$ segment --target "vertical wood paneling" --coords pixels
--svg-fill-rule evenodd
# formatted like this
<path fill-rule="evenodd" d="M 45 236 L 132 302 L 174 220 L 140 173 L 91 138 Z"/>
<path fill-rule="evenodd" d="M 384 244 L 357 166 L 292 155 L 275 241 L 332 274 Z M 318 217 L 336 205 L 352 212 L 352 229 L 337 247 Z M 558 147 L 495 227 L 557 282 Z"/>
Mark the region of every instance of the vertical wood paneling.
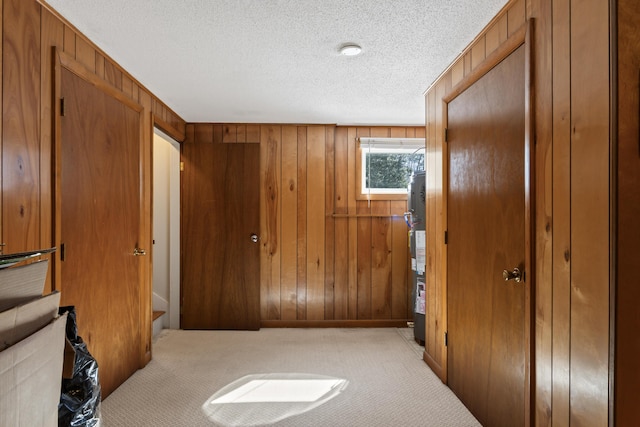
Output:
<path fill-rule="evenodd" d="M 40 164 L 41 193 L 40 198 L 40 228 L 41 238 L 40 247 L 44 248 L 55 246 L 55 239 L 53 227 L 54 215 L 54 192 L 52 179 L 53 175 L 53 131 L 52 126 L 54 115 L 52 108 L 53 103 L 45 100 L 53 100 L 54 90 L 52 85 L 53 77 L 53 51 L 46 46 L 61 46 L 64 39 L 64 25 L 44 8 L 41 15 L 41 97 L 43 101 L 40 106 L 41 112 Z M 45 293 L 49 290 L 53 290 L 54 284 L 52 280 L 59 268 L 59 254 L 54 253 L 50 258 L 51 260 Z"/>
<path fill-rule="evenodd" d="M 407 211 L 407 205 L 406 201 L 392 201 L 390 204 L 390 214 L 394 216 L 390 221 L 391 239 L 390 255 L 391 259 L 391 291 L 390 300 L 391 318 L 396 319 L 406 319 L 412 317 L 412 311 L 408 306 L 408 300 L 407 295 L 411 293 L 410 281 L 408 274 L 409 257 L 408 246 L 408 228 L 403 218 L 403 214 Z"/>
<path fill-rule="evenodd" d="M 406 200 L 357 201 L 355 185 L 356 139 L 358 135 L 424 137 L 425 128 L 403 127 L 364 127 L 360 128 L 327 126 L 258 125 L 261 143 L 261 250 L 261 317 L 266 326 L 279 325 L 290 326 L 299 321 L 345 321 L 349 320 L 395 322 L 410 318 L 412 314 L 409 304 L 407 228 L 402 216 L 406 209 Z M 199 123 L 185 125 L 186 140 L 204 143 L 223 143 L 224 134 L 234 133 L 229 129 L 242 129 L 242 140 L 253 140 L 253 125 Z"/>
<path fill-rule="evenodd" d="M 105 80 L 112 84 L 112 85 L 118 89 L 122 89 L 122 71 L 115 66 L 110 60 L 105 60 Z"/>
<path fill-rule="evenodd" d="M 76 60 L 85 66 L 86 68 L 95 73 L 95 68 L 96 64 L 95 57 L 95 50 L 90 44 L 80 37 L 76 37 Z"/>
<path fill-rule="evenodd" d="M 553 165 L 551 169 L 553 177 L 552 202 L 552 225 L 553 231 L 552 246 L 553 266 L 551 283 L 540 282 L 542 287 L 550 288 L 553 283 L 551 306 L 547 298 L 543 299 L 542 288 L 538 292 L 538 313 L 544 313 L 548 319 L 548 309 L 552 309 L 551 349 L 548 349 L 548 320 L 538 325 L 538 345 L 543 347 L 538 350 L 540 362 L 547 364 L 551 355 L 551 383 L 552 401 L 548 402 L 549 385 L 548 372 L 538 370 L 539 385 L 544 388 L 545 396 L 537 395 L 537 425 L 549 425 L 548 414 L 552 411 L 551 426 L 569 426 L 570 358 L 571 251 L 571 220 L 570 216 L 571 172 L 571 101 L 570 28 L 567 24 L 570 20 L 570 0 L 553 1 L 553 90 L 553 149 L 552 153 Z"/>
<path fill-rule="evenodd" d="M 464 60 L 458 60 L 452 67 L 450 71 L 454 85 L 458 83 L 463 79 L 465 74 L 464 65 Z"/>
<path fill-rule="evenodd" d="M 357 219 L 357 235 L 356 239 L 357 263 L 356 267 L 357 273 L 357 319 L 368 319 L 372 318 L 371 303 L 371 264 L 372 258 L 371 253 L 372 249 L 371 230 L 372 218 L 362 217 Z M 357 200 L 355 214 L 364 216 L 370 213 L 370 202 Z M 357 128 L 356 133 L 357 137 L 369 137 L 371 132 L 369 128 Z M 354 148 L 354 152 L 355 161 L 360 161 L 355 153 L 357 149 Z M 361 189 L 355 188 L 354 193 L 359 192 Z M 356 144 L 354 140 L 354 147 Z"/>
<path fill-rule="evenodd" d="M 436 248 L 440 246 L 433 242 L 437 240 L 436 227 L 436 207 L 437 195 L 436 190 L 441 188 L 436 186 L 438 160 L 436 135 L 439 128 L 436 118 L 436 109 L 440 102 L 437 103 L 435 90 L 430 90 L 425 98 L 425 104 L 427 131 L 425 158 L 426 218 L 425 231 L 428 238 L 428 243 L 426 249 L 426 267 L 425 278 L 427 311 L 425 315 L 425 353 L 430 359 L 432 369 L 442 377 L 439 353 L 436 342 L 436 325 L 438 320 L 434 305 L 441 301 L 437 298 L 437 289 L 440 283 L 436 278 L 436 273 L 442 270 L 436 262 Z"/>
<path fill-rule="evenodd" d="M 235 125 L 224 125 L 223 128 L 223 134 L 222 139 L 224 143 L 233 143 L 237 142 L 237 126 Z"/>
<path fill-rule="evenodd" d="M 636 26 L 640 20 L 640 3 L 634 0 L 617 1 L 618 42 L 617 101 L 618 125 L 617 154 L 617 237 L 616 300 L 615 393 L 615 426 L 632 425 L 640 419 L 640 408 L 637 403 L 637 386 L 640 382 L 640 340 L 636 337 L 640 327 L 637 304 L 640 299 L 640 289 L 637 285 L 637 260 L 640 253 L 640 192 L 637 187 L 640 180 L 640 35 Z"/>
<path fill-rule="evenodd" d="M 247 125 L 246 128 L 246 142 L 253 143 L 259 143 L 260 141 L 260 126 L 256 125 Z"/>
<path fill-rule="evenodd" d="M 263 241 L 261 255 L 261 319 L 268 320 L 280 318 L 280 277 L 281 259 L 280 236 L 281 211 L 279 207 L 281 175 L 281 126 L 274 125 L 261 127 L 261 189 L 260 193 L 261 203 L 261 233 Z"/>
<path fill-rule="evenodd" d="M 539 230 L 535 235 L 532 265 L 535 276 L 533 281 L 536 285 L 531 297 L 533 301 L 532 322 L 536 329 L 535 334 L 531 336 L 533 353 L 528 359 L 532 365 L 530 372 L 535 381 L 530 384 L 536 384 L 536 389 L 531 391 L 535 404 L 530 410 L 536 425 L 550 425 L 553 393 L 552 379 L 553 367 L 552 361 L 553 345 L 553 287 L 553 221 L 553 168 L 553 85 L 555 81 L 548 77 L 553 67 L 552 22 L 552 5 L 548 2 L 527 3 L 528 9 L 536 18 L 533 25 L 529 25 L 531 52 L 535 53 L 535 58 L 530 57 L 531 62 L 529 70 L 531 82 L 531 93 L 533 104 L 533 110 L 530 114 L 529 123 L 533 124 L 531 131 L 531 143 L 534 150 L 532 162 L 534 166 L 532 199 L 534 210 L 531 220 L 535 230 Z"/>
<path fill-rule="evenodd" d="M 307 199 L 307 320 L 322 320 L 324 315 L 324 287 L 325 265 L 325 221 L 324 217 L 325 207 L 325 199 L 324 195 L 325 187 L 325 132 L 324 127 L 310 125 L 307 129 L 307 188 L 309 197 Z"/>
<path fill-rule="evenodd" d="M 3 67 L 2 144 L 3 226 L 4 252 L 8 253 L 39 249 L 40 244 L 40 123 L 41 89 L 40 8 L 36 2 L 24 2 L 20 0 L 5 0 L 3 15 Z"/>
<path fill-rule="evenodd" d="M 432 239 L 436 244 L 435 257 L 435 264 L 437 268 L 435 276 L 436 282 L 433 291 L 436 301 L 446 301 L 447 270 L 446 265 L 446 246 L 444 240 L 444 234 L 447 229 L 447 206 L 445 198 L 439 197 L 435 199 L 434 207 L 435 232 Z M 444 128 L 447 122 L 446 114 L 441 100 L 449 88 L 447 77 L 436 86 L 435 111 L 436 128 L 435 132 L 434 171 L 434 188 L 446 189 L 448 184 L 444 179 L 445 172 L 448 168 L 448 152 L 444 140 Z M 447 365 L 446 350 L 444 343 L 444 334 L 447 325 L 446 304 L 436 302 L 434 309 L 435 316 L 433 328 L 433 344 L 435 351 L 435 362 L 445 370 Z"/>
<path fill-rule="evenodd" d="M 334 317 L 338 320 L 346 320 L 349 316 L 349 257 L 348 253 L 349 245 L 349 218 L 336 218 L 335 223 L 334 261 L 335 265 L 334 272 Z M 335 213 L 343 215 L 348 214 L 348 182 L 354 179 L 349 177 L 348 160 L 348 128 L 339 126 L 335 131 L 335 152 L 334 157 L 335 169 L 334 173 L 335 179 Z"/>
<path fill-rule="evenodd" d="M 464 63 L 464 74 L 465 76 L 469 74 L 472 70 L 472 62 L 471 53 L 470 51 L 465 54 L 463 59 Z"/>
<path fill-rule="evenodd" d="M 570 422 L 579 425 L 606 425 L 608 420 L 609 316 L 609 242 L 609 119 L 608 2 L 590 0 L 571 3 L 571 119 L 572 123 L 571 156 L 571 341 L 570 399 L 571 403 Z"/>
<path fill-rule="evenodd" d="M 487 56 L 500 46 L 507 38 L 507 17 L 508 16 L 504 15 L 499 19 L 494 24 L 487 32 L 485 37 L 486 51 Z"/>
<path fill-rule="evenodd" d="M 140 226 L 139 243 L 143 249 L 152 247 L 152 167 L 153 163 L 152 152 L 153 139 L 151 114 L 141 114 L 142 126 L 142 131 L 139 150 L 141 175 Z M 151 359 L 153 302 L 152 266 L 150 261 L 140 263 L 141 286 L 140 293 L 140 324 L 141 330 L 140 335 L 141 366 L 145 366 Z M 143 92 L 139 99 L 144 111 L 151 111 L 150 93 Z"/>
<path fill-rule="evenodd" d="M 533 75 L 535 134 L 535 290 L 533 374 L 532 422 L 536 425 L 606 425 L 608 421 L 609 337 L 609 216 L 609 142 L 608 7 L 608 2 L 512 0 L 477 40 L 484 38 L 486 55 L 492 53 L 529 18 L 534 18 Z M 456 62 L 431 86 L 426 95 L 427 143 L 428 164 L 438 157 L 437 163 L 446 169 L 446 147 L 435 140 L 446 117 L 437 117 L 442 94 L 438 92 L 439 82 L 449 78 L 453 86 L 470 70 L 469 57 L 476 66 L 476 45 L 464 51 Z M 434 230 L 436 239 L 428 239 L 428 258 L 438 253 L 437 211 L 431 207 L 442 200 L 446 218 L 446 202 L 442 193 L 446 182 L 435 184 L 435 174 L 427 173 L 428 199 L 428 230 Z M 427 277 L 427 281 L 446 285 L 446 278 L 437 271 L 446 271 L 446 256 Z M 427 338 L 424 357 L 436 371 L 435 352 Z M 446 321 L 446 304 L 442 316 L 427 316 L 427 336 L 434 327 L 433 323 Z M 446 366 L 441 377 L 446 377 Z"/>
<path fill-rule="evenodd" d="M 104 79 L 105 68 L 104 70 L 105 59 L 104 56 L 99 53 L 96 52 L 95 58 L 96 60 L 95 68 L 96 72 L 96 75 L 102 79 Z M 132 91 L 132 99 L 138 99 L 138 96 L 133 96 L 133 89 Z"/>
<path fill-rule="evenodd" d="M 484 60 L 486 56 L 485 37 L 481 37 L 473 46 L 471 52 L 472 65 L 472 69 L 474 69 L 481 64 Z"/>
<path fill-rule="evenodd" d="M 244 125 L 238 125 L 237 127 L 236 134 L 237 142 L 239 143 L 243 143 L 247 142 L 246 137 L 246 126 Z"/>
<path fill-rule="evenodd" d="M 526 18 L 525 14 L 526 10 L 525 0 L 516 0 L 511 6 L 507 12 L 508 22 L 508 35 L 511 36 L 517 30 L 525 23 Z"/>
<path fill-rule="evenodd" d="M 348 307 L 349 319 L 358 319 L 358 222 L 356 216 L 357 212 L 356 199 L 356 186 L 354 177 L 348 180 L 348 200 L 347 207 L 349 216 L 348 222 Z M 352 171 L 356 170 L 357 153 L 356 142 L 357 132 L 356 128 L 349 127 L 347 131 L 348 157 L 348 170 Z"/>
<path fill-rule="evenodd" d="M 125 75 L 123 75 L 122 82 L 122 92 L 128 96 L 133 99 L 133 83 L 132 79 Z"/>
<path fill-rule="evenodd" d="M 357 219 L 357 255 L 356 259 L 357 277 L 357 319 L 372 319 L 371 302 L 371 262 L 372 242 L 371 238 L 372 218 L 362 217 Z M 358 201 L 356 210 L 359 215 L 365 215 L 369 213 L 369 208 L 366 201 Z"/>
<path fill-rule="evenodd" d="M 307 215 L 307 128 L 302 126 L 298 128 L 298 177 L 297 210 L 297 226 L 298 232 L 297 249 L 298 263 L 297 286 L 297 318 L 301 320 L 307 319 Z"/>
<path fill-rule="evenodd" d="M 325 284 L 324 299 L 325 303 L 324 312 L 324 320 L 335 320 L 335 219 L 333 215 L 335 212 L 335 130 L 329 126 L 325 126 L 325 187 L 324 191 L 325 197 L 324 215 L 325 221 L 325 239 L 324 243 L 325 249 Z"/>
<path fill-rule="evenodd" d="M 297 219 L 298 191 L 298 151 L 297 130 L 296 126 L 284 126 L 282 130 L 282 199 L 281 203 L 282 215 L 282 226 L 281 290 L 281 320 L 295 320 L 297 316 L 297 253 Z"/>
<path fill-rule="evenodd" d="M 194 142 L 199 143 L 208 143 L 213 142 L 213 124 L 198 124 L 195 128 Z"/>
<path fill-rule="evenodd" d="M 212 139 L 213 143 L 223 143 L 223 135 L 224 131 L 222 125 L 217 124 L 212 126 Z"/>
<path fill-rule="evenodd" d="M 64 30 L 64 39 L 63 52 L 75 58 L 76 52 L 76 34 L 70 26 L 65 25 Z"/>
<path fill-rule="evenodd" d="M 372 229 L 371 233 L 372 257 L 371 287 L 372 299 L 372 317 L 375 319 L 387 319 L 392 318 L 391 313 L 391 298 L 392 294 L 391 277 L 391 221 L 389 217 L 381 217 L 379 218 L 372 218 Z M 377 209 L 372 209 L 372 214 L 376 214 L 389 215 L 389 201 L 374 203 L 380 207 Z"/>

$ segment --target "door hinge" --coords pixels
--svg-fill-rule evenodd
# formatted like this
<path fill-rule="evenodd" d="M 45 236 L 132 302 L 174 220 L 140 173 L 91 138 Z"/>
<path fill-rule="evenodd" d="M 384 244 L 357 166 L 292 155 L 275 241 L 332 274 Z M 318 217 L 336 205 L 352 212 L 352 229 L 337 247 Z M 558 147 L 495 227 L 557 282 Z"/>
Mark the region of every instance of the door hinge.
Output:
<path fill-rule="evenodd" d="M 60 98 L 60 114 L 61 116 L 65 116 L 65 98 L 63 97 L 64 98 Z"/>
<path fill-rule="evenodd" d="M 446 229 L 444 232 L 444 244 L 447 245 L 448 243 L 448 232 Z"/>
<path fill-rule="evenodd" d="M 448 332 L 444 332 L 444 345 L 445 347 L 448 346 Z"/>
<path fill-rule="evenodd" d="M 448 142 L 448 128 L 444 128 L 444 142 Z"/>
<path fill-rule="evenodd" d="M 180 161 L 180 170 L 181 172 L 184 171 L 184 162 L 182 161 Z"/>

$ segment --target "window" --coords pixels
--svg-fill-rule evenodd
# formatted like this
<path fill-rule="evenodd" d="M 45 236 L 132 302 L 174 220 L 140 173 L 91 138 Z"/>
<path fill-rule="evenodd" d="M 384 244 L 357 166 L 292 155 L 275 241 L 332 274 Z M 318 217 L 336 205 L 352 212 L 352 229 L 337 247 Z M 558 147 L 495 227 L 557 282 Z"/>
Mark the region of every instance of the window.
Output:
<path fill-rule="evenodd" d="M 405 199 L 407 195 L 407 188 L 412 172 L 419 170 L 424 170 L 424 152 L 425 142 L 424 138 L 360 138 L 358 149 L 359 153 L 356 182 L 360 191 L 360 199 Z"/>

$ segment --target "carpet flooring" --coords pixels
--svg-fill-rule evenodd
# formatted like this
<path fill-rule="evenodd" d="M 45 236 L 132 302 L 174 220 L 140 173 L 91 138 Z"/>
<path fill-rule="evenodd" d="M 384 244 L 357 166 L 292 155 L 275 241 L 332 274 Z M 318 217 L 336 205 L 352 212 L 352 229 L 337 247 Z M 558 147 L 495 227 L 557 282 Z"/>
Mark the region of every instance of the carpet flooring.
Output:
<path fill-rule="evenodd" d="M 412 331 L 408 328 L 274 329 L 255 331 L 198 331 L 164 330 L 154 342 L 153 359 L 144 369 L 140 370 L 101 403 L 101 427 L 137 426 L 203 426 L 226 425 L 322 426 L 383 426 L 450 427 L 480 426 L 477 421 L 455 396 L 435 375 L 422 360 L 422 349 L 412 340 Z M 209 418 L 203 409 L 214 394 L 224 387 L 246 376 L 263 374 L 325 376 L 346 380 L 347 386 L 333 398 L 308 411 L 269 423 L 262 415 L 269 411 L 269 404 L 261 403 L 259 410 L 244 402 L 247 416 L 236 422 L 222 422 Z"/>

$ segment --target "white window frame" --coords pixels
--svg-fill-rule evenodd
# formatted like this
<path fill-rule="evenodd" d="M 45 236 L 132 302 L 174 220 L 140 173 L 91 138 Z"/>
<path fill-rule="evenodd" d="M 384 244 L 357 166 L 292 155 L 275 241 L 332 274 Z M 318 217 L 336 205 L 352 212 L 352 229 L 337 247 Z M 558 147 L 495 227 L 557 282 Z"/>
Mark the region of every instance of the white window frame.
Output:
<path fill-rule="evenodd" d="M 412 154 L 425 149 L 425 138 L 370 138 L 360 137 L 358 145 L 358 152 L 359 160 L 357 160 L 356 183 L 359 194 L 357 198 L 361 200 L 381 200 L 406 199 L 407 195 L 407 189 L 377 188 L 368 188 L 366 185 L 367 158 L 366 154 L 373 153 L 393 153 Z"/>

